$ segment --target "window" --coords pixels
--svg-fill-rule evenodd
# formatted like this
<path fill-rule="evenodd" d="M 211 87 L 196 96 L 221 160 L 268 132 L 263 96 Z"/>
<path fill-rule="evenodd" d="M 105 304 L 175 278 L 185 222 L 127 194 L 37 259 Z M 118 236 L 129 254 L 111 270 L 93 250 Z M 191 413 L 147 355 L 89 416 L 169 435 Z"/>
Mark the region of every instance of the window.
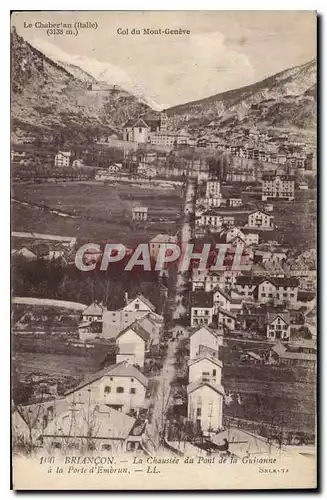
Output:
<path fill-rule="evenodd" d="M 200 417 L 201 417 L 201 407 L 198 407 L 197 410 L 197 415 L 195 416 Z"/>
<path fill-rule="evenodd" d="M 139 131 L 139 133 L 142 133 L 142 128 L 140 126 Z"/>
<path fill-rule="evenodd" d="M 106 393 L 110 393 L 111 391 L 111 387 L 109 386 L 105 386 L 104 391 L 105 395 Z"/>
<path fill-rule="evenodd" d="M 139 310 L 139 305 L 137 302 L 135 305 L 135 309 L 138 310 Z"/>
<path fill-rule="evenodd" d="M 215 378 L 216 374 L 216 369 L 213 369 L 213 375 Z"/>
<path fill-rule="evenodd" d="M 287 325 L 284 325 L 283 328 L 285 330 L 287 330 L 288 326 L 287 328 Z"/>
<path fill-rule="evenodd" d="M 122 387 L 117 387 L 116 392 L 119 393 L 124 393 L 124 388 Z"/>
<path fill-rule="evenodd" d="M 136 394 L 136 388 L 130 388 L 130 394 Z"/>
<path fill-rule="evenodd" d="M 102 444 L 102 450 L 111 451 L 111 445 L 109 444 Z"/>
<path fill-rule="evenodd" d="M 208 316 L 209 315 L 209 311 L 207 310 L 205 310 L 205 315 Z"/>
<path fill-rule="evenodd" d="M 194 309 L 194 314 L 196 317 L 198 312 L 197 309 Z"/>
<path fill-rule="evenodd" d="M 131 382 L 134 382 L 134 378 L 131 378 Z"/>

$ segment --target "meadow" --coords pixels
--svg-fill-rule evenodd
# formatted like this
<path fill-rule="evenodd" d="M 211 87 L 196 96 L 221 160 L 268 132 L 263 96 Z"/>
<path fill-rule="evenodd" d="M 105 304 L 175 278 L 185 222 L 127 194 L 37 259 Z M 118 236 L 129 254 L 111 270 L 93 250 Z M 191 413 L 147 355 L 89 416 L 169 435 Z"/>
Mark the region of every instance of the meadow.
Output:
<path fill-rule="evenodd" d="M 84 241 L 105 241 L 114 240 L 129 245 L 146 241 L 160 232 L 176 233 L 179 220 L 182 201 L 181 191 L 180 187 L 165 188 L 156 186 L 146 187 L 140 184 L 114 182 L 105 184 L 101 182 L 69 182 L 58 184 L 53 183 L 35 184 L 15 184 L 12 188 L 12 195 L 13 199 L 27 204 L 12 202 L 12 215 L 13 229 L 17 231 L 34 231 L 72 236 Z M 144 223 L 132 223 L 132 208 L 136 206 L 148 206 L 148 221 Z"/>

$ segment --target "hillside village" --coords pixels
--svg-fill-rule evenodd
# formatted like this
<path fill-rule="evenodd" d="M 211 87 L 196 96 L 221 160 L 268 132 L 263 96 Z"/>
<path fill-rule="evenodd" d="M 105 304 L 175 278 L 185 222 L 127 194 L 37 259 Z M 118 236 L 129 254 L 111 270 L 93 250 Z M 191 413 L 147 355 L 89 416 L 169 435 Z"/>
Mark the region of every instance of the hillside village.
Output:
<path fill-rule="evenodd" d="M 155 454 L 160 450 L 173 455 L 233 456 L 282 454 L 291 448 L 310 455 L 315 444 L 315 383 L 317 358 L 315 202 L 316 198 L 316 146 L 260 124 L 240 124 L 235 133 L 219 132 L 216 119 L 202 127 L 179 122 L 172 109 L 158 113 L 134 101 L 132 114 L 125 105 L 119 110 L 122 90 L 78 79 L 79 72 L 43 59 L 42 54 L 12 34 L 24 57 L 32 57 L 31 72 L 42 73 L 46 83 L 50 71 L 61 74 L 87 98 L 89 92 L 99 92 L 106 103 L 116 108 L 118 120 L 111 118 L 89 137 L 65 137 L 57 127 L 47 146 L 41 134 L 20 134 L 26 128 L 21 115 L 24 92 L 33 92 L 19 58 L 15 66 L 13 107 L 21 111 L 16 123 L 11 155 L 13 170 L 13 210 L 17 213 L 12 234 L 12 256 L 14 280 L 12 335 L 13 353 L 12 423 L 14 449 L 28 454 L 40 450 Z M 121 230 L 129 257 L 139 242 L 148 245 L 151 263 L 168 244 L 192 245 L 196 254 L 188 270 L 181 270 L 176 262 L 166 263 L 163 269 L 127 273 L 121 265 L 101 271 L 105 242 L 118 242 Z M 99 251 L 86 251 L 84 265 L 93 266 L 92 272 L 79 272 L 74 262 L 78 248 L 93 241 L 99 243 Z M 201 251 L 210 244 L 209 261 L 204 270 L 200 265 Z M 225 270 L 214 269 L 222 245 L 227 249 L 223 259 Z M 302 89 L 301 96 L 312 104 L 314 96 Z M 240 249 L 240 265 L 233 264 Z M 92 236 L 96 225 L 99 237 Z"/>

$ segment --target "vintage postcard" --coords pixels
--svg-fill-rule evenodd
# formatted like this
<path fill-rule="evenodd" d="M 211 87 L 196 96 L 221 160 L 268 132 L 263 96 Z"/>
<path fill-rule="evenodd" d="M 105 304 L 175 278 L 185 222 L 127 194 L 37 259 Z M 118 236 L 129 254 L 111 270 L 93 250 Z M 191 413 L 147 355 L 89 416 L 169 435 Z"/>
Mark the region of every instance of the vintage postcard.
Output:
<path fill-rule="evenodd" d="M 316 13 L 312 11 L 23 11 L 11 13 L 11 50 L 12 354 L 12 487 L 17 490 L 200 490 L 317 489 L 317 423 L 316 400 L 317 354 L 316 251 L 317 189 Z"/>

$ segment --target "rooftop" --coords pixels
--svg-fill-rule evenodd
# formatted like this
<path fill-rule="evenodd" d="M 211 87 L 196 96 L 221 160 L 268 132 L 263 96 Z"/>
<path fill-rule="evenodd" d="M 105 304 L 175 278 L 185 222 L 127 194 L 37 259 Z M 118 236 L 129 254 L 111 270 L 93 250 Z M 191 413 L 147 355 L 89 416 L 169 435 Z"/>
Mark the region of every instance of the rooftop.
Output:
<path fill-rule="evenodd" d="M 75 387 L 68 390 L 65 394 L 65 396 L 73 393 L 83 388 L 100 379 L 105 376 L 113 376 L 135 378 L 146 388 L 148 384 L 148 379 L 136 368 L 132 365 L 128 364 L 124 361 L 117 364 L 112 365 L 87 376 L 84 379 L 80 384 Z"/>
<path fill-rule="evenodd" d="M 132 330 L 145 342 L 147 342 L 150 336 L 149 332 L 147 331 L 140 325 L 138 321 L 135 321 L 135 322 L 128 326 L 117 335 L 116 340 L 126 333 L 127 331 Z"/>
<path fill-rule="evenodd" d="M 197 307 L 212 308 L 213 306 L 213 295 L 211 292 L 197 291 L 192 293 L 191 298 L 191 307 Z"/>

